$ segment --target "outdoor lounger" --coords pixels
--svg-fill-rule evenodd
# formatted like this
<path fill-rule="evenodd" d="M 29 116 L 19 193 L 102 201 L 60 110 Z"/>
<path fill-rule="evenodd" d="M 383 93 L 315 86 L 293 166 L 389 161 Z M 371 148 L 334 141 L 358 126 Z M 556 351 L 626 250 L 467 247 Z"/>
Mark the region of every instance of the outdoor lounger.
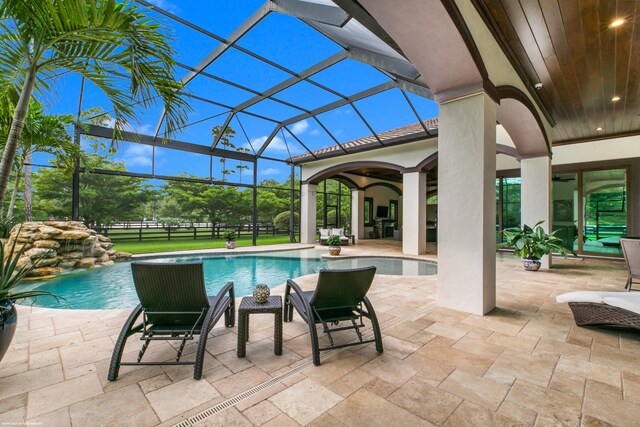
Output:
<path fill-rule="evenodd" d="M 578 291 L 560 295 L 555 298 L 558 303 L 568 303 L 574 315 L 575 321 L 578 326 L 615 326 L 636 329 L 640 329 L 640 293 L 612 292 Z"/>
<path fill-rule="evenodd" d="M 315 291 L 302 291 L 298 284 L 291 280 L 287 281 L 285 292 L 284 321 L 292 321 L 294 308 L 308 325 L 309 329 L 314 366 L 320 365 L 320 351 L 374 342 L 378 353 L 383 353 L 383 344 L 379 325 L 374 309 L 366 295 L 374 278 L 376 266 L 362 268 L 338 270 L 320 270 Z M 332 333 L 346 330 L 354 330 L 358 338 L 345 344 L 335 344 Z M 374 335 L 374 339 L 365 339 L 360 329 L 363 325 L 363 316 L 370 320 Z M 330 346 L 322 348 L 319 346 L 318 333 L 315 324 L 322 324 L 323 332 L 327 334 Z M 344 326 L 338 326 L 341 321 L 349 322 Z M 330 324 L 337 327 L 330 328 Z"/>
<path fill-rule="evenodd" d="M 206 295 L 202 263 L 173 263 L 135 262 L 131 264 L 134 282 L 140 303 L 133 311 L 123 327 L 115 345 L 108 374 L 108 380 L 113 381 L 117 379 L 120 366 L 127 365 L 194 365 L 193 379 L 201 379 L 204 356 L 208 334 L 224 313 L 226 327 L 232 327 L 235 323 L 234 295 L 233 282 L 227 283 L 214 298 Z M 174 361 L 140 361 L 152 340 L 168 340 L 181 341 Z M 134 334 L 141 334 L 140 340 L 144 342 L 135 362 L 121 362 L 126 340 Z M 183 349 L 187 341 L 192 340 L 196 334 L 200 336 L 194 361 L 180 361 Z"/>

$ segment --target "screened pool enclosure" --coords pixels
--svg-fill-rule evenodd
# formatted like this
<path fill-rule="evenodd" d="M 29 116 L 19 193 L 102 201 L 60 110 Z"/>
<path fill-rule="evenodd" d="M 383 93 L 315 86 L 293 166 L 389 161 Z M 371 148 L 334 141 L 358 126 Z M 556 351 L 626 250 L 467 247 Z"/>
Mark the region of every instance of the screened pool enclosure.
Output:
<path fill-rule="evenodd" d="M 421 123 L 424 135 L 434 134 L 422 122 L 438 112 L 431 92 L 418 73 L 381 28 L 365 26 L 330 1 L 273 0 L 262 4 L 251 1 L 240 4 L 158 7 L 156 2 L 137 0 L 138 6 L 173 33 L 177 72 L 192 110 L 188 124 L 166 139 L 163 110 L 139 110 L 139 123 L 130 125 L 117 140 L 115 152 L 110 151 L 113 135 L 110 107 L 95 86 L 78 78 L 65 76 L 60 86 L 66 95 L 77 93 L 77 105 L 71 108 L 84 124 L 75 128 L 75 140 L 94 161 L 78 164 L 69 183 L 54 173 L 54 162 L 44 155 L 34 157 L 34 219 L 67 217 L 84 221 L 97 227 L 109 224 L 149 224 L 164 217 L 166 221 L 231 225 L 251 234 L 254 245 L 259 233 L 274 231 L 260 225 L 277 223 L 280 232 L 283 228 L 293 242 L 299 221 L 300 173 L 295 157 L 306 154 L 315 159 L 322 150 L 336 146 L 345 154 L 356 151 L 344 144 L 359 137 L 372 136 L 381 147 L 385 145 L 378 133 L 415 122 Z M 318 203 L 319 225 L 349 228 L 350 204 L 348 188 L 337 181 L 328 181 L 323 188 L 322 201 Z M 107 214 L 96 211 L 110 209 L 109 187 L 114 192 L 113 200 L 126 193 L 127 216 L 116 210 Z M 223 200 L 222 206 L 212 206 L 215 195 Z M 225 8 L 233 7 L 234 14 L 225 14 Z"/>

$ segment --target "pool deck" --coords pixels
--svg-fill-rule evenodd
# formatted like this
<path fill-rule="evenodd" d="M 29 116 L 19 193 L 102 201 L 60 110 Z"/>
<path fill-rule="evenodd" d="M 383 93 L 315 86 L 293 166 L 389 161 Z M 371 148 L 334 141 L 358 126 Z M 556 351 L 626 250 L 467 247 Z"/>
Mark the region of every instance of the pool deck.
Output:
<path fill-rule="evenodd" d="M 0 422 L 48 426 L 173 425 L 224 402 L 226 407 L 196 425 L 334 426 L 395 425 L 569 425 L 576 426 L 637 425 L 640 414 L 640 335 L 635 333 L 576 327 L 567 305 L 555 303 L 554 296 L 572 290 L 623 290 L 627 272 L 621 261 L 558 259 L 552 271 L 523 272 L 518 260 L 507 254 L 497 254 L 497 309 L 484 318 L 435 306 L 437 277 L 377 276 L 369 295 L 381 321 L 385 352 L 379 356 L 371 344 L 323 354 L 321 367 L 312 366 L 307 326 L 294 314 L 294 322 L 284 324 L 284 355 L 273 355 L 273 318 L 269 315 L 253 315 L 246 359 L 236 358 L 236 329 L 217 325 L 208 341 L 202 381 L 192 380 L 192 367 L 124 367 L 117 382 L 105 380 L 115 339 L 130 310 L 59 310 L 20 306 L 17 336 L 0 366 Z M 401 256 L 398 242 L 391 241 L 367 242 L 343 249 L 345 254 Z M 170 359 L 175 353 L 168 343 L 154 343 L 148 351 L 149 358 Z M 297 280 L 307 289 L 314 287 L 314 274 Z M 124 352 L 130 357 L 136 353 L 140 343 L 134 339 Z M 191 356 L 196 348 L 190 343 L 184 353 Z M 435 259 L 434 253 L 419 258 Z M 280 247 L 301 247 L 297 245 L 276 245 Z"/>

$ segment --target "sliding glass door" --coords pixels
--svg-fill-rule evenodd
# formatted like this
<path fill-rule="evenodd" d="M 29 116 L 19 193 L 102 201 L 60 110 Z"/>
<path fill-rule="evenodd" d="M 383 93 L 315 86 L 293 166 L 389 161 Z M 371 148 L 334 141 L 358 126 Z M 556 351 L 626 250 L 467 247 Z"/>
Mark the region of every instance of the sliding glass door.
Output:
<path fill-rule="evenodd" d="M 562 174 L 554 174 L 552 178 L 552 210 L 553 230 L 556 231 L 556 236 L 560 238 L 564 247 L 576 251 L 580 251 L 579 244 L 578 233 L 579 227 L 578 223 L 580 210 L 579 208 L 578 173 L 564 173 Z"/>
<path fill-rule="evenodd" d="M 621 256 L 620 238 L 628 235 L 628 169 L 623 167 L 613 169 L 591 170 L 583 170 L 554 173 L 552 177 L 552 195 L 551 214 L 553 229 L 565 247 L 581 254 L 594 254 L 613 256 Z M 497 177 L 496 182 L 496 242 L 503 241 L 502 230 L 521 225 L 520 197 L 521 181 L 519 177 Z"/>
<path fill-rule="evenodd" d="M 627 236 L 627 169 L 608 169 L 610 170 L 585 171 L 582 178 L 583 220 L 583 252 L 588 253 L 615 255 L 621 255 L 620 237 Z"/>

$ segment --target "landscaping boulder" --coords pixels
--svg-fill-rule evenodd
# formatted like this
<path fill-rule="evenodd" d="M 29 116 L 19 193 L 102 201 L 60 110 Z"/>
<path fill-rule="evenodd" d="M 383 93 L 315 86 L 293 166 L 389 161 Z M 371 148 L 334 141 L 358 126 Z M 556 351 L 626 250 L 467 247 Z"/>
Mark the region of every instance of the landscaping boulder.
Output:
<path fill-rule="evenodd" d="M 95 266 L 96 262 L 96 258 L 91 257 L 87 257 L 85 258 L 81 258 L 76 264 L 76 268 L 92 268 Z"/>
<path fill-rule="evenodd" d="M 61 246 L 59 242 L 54 240 L 38 240 L 33 242 L 33 247 L 37 248 L 58 249 Z"/>
<path fill-rule="evenodd" d="M 94 268 L 113 264 L 113 261 L 130 258 L 131 254 L 112 249 L 113 244 L 108 237 L 103 236 L 88 228 L 82 222 L 74 221 L 46 221 L 42 222 L 28 222 L 14 226 L 4 247 L 9 248 L 16 241 L 16 251 L 24 246 L 24 253 L 18 262 L 18 266 L 29 266 L 37 261 L 37 266 L 28 276 L 40 279 L 52 277 L 63 269 L 86 268 Z"/>

